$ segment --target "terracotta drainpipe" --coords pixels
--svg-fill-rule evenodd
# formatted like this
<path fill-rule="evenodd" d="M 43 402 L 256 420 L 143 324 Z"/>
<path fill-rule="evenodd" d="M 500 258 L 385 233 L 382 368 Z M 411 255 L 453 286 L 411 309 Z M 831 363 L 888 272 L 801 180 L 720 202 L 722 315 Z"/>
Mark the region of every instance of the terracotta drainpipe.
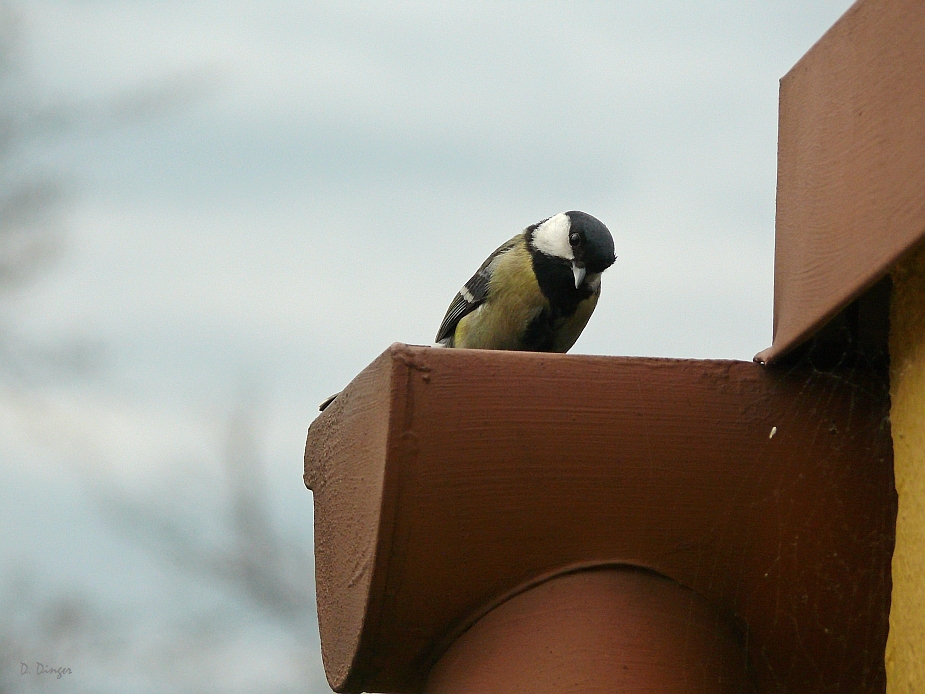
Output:
<path fill-rule="evenodd" d="M 744 635 L 701 596 L 665 577 L 643 570 L 626 567 L 573 573 L 555 577 L 500 604 L 458 638 L 431 670 L 424 690 L 429 694 L 487 694 L 526 691 L 536 694 L 636 692 L 664 692 L 698 694 L 740 694 L 753 690 L 749 682 Z"/>
<path fill-rule="evenodd" d="M 435 349 L 395 344 L 359 375 L 310 427 L 306 452 L 306 483 L 314 493 L 318 612 L 326 671 L 333 689 L 346 692 L 417 692 L 483 685 L 492 692 L 544 691 L 553 674 L 560 683 L 593 674 L 606 692 L 614 682 L 661 683 L 664 687 L 628 691 L 723 692 L 745 679 L 759 692 L 882 692 L 895 506 L 885 383 L 873 372 L 825 373 L 798 368 L 775 374 L 754 363 L 625 358 Z"/>

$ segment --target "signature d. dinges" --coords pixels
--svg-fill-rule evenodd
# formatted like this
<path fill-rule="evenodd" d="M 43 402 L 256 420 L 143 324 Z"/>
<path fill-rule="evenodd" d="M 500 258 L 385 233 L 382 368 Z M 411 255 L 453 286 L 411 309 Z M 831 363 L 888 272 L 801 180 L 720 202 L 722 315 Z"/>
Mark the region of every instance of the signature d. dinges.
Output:
<path fill-rule="evenodd" d="M 62 676 L 68 674 L 72 674 L 72 670 L 68 667 L 61 667 L 53 668 L 40 662 L 36 662 L 34 671 L 29 666 L 26 662 L 21 662 L 21 675 L 34 674 L 38 675 L 47 674 L 55 674 L 57 679 L 61 679 Z"/>

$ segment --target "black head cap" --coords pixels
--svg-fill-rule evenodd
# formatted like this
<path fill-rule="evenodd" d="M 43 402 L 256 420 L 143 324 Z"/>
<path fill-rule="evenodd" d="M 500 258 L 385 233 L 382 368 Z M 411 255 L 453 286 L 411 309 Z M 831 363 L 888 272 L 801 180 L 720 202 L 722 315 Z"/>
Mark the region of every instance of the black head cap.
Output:
<path fill-rule="evenodd" d="M 597 273 L 602 272 L 612 265 L 616 259 L 613 238 L 606 226 L 598 219 L 586 213 L 579 211 L 570 211 L 565 213 L 570 218 L 569 239 L 576 261 L 584 263 L 588 272 Z"/>

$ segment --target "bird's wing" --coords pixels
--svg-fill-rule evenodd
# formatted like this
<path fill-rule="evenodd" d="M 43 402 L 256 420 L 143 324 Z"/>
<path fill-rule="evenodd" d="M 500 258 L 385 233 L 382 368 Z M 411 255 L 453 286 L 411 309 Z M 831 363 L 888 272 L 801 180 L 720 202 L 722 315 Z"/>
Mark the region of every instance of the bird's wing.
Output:
<path fill-rule="evenodd" d="M 513 248 L 523 238 L 521 233 L 495 250 L 483 263 L 479 269 L 466 283 L 450 304 L 436 337 L 436 342 L 439 343 L 452 337 L 460 320 L 484 303 L 488 294 L 493 262 L 499 257 Z"/>

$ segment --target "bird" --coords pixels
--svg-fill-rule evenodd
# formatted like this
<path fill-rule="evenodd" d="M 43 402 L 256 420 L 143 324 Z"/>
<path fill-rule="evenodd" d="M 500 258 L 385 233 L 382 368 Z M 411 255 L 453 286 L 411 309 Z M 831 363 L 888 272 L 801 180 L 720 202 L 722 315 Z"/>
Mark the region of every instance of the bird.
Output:
<path fill-rule="evenodd" d="M 600 275 L 616 261 L 612 235 L 601 221 L 582 211 L 570 211 L 555 215 L 530 226 L 495 250 L 453 299 L 436 336 L 435 347 L 558 352 L 567 352 L 576 341 L 590 318 L 600 295 Z M 323 412 L 341 393 L 335 393 L 318 406 Z"/>
<path fill-rule="evenodd" d="M 600 296 L 601 274 L 615 262 L 614 241 L 609 229 L 598 219 L 580 210 L 560 213 L 529 226 L 494 251 L 453 299 L 440 326 L 434 347 L 554 352 L 565 353 L 573 346 L 590 318 Z"/>

